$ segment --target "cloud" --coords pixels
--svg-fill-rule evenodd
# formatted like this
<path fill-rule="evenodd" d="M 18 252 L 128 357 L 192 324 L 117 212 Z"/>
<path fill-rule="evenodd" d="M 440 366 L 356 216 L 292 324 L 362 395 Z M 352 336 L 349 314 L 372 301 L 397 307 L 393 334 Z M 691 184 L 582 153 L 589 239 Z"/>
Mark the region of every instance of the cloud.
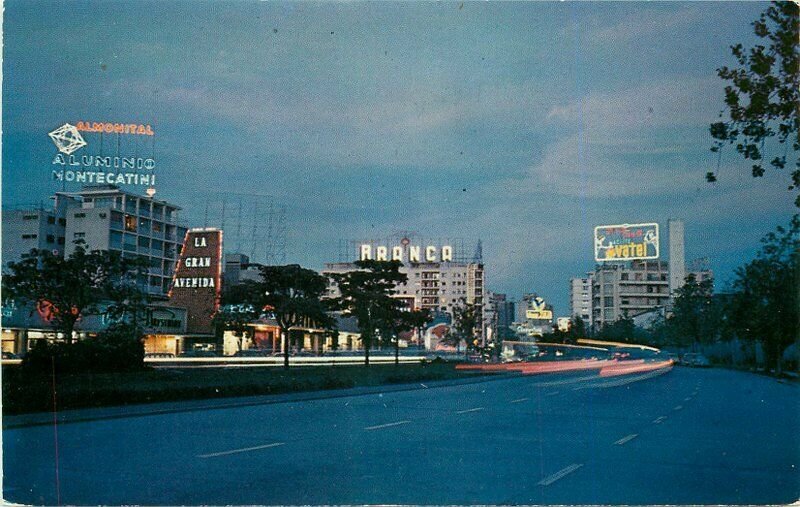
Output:
<path fill-rule="evenodd" d="M 689 29 L 697 20 L 698 13 L 694 8 L 684 7 L 678 10 L 671 9 L 664 11 L 652 9 L 636 9 L 612 23 L 590 27 L 585 36 L 588 42 L 595 45 L 618 45 L 625 42 L 666 38 L 677 32 Z"/>
<path fill-rule="evenodd" d="M 552 107 L 545 118 L 552 122 L 563 122 L 583 127 L 594 141 L 613 143 L 625 134 L 636 134 L 637 130 L 690 125 L 707 125 L 716 117 L 721 101 L 723 85 L 718 79 L 675 76 L 668 81 L 650 82 L 620 90 L 602 91 L 592 91 L 580 99 Z M 645 137 L 641 133 L 636 137 Z"/>

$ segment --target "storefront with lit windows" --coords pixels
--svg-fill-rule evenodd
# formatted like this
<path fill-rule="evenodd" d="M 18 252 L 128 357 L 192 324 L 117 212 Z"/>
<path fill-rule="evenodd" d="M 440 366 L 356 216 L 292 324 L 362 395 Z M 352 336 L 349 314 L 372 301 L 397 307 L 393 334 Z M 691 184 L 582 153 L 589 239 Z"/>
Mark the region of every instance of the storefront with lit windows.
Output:
<path fill-rule="evenodd" d="M 20 304 L 10 300 L 2 309 L 2 352 L 19 355 L 23 355 L 35 345 L 37 341 L 46 340 L 51 342 L 64 340 L 63 334 L 55 328 L 52 317 L 44 305 Z M 145 352 L 165 352 L 177 355 L 200 344 L 213 346 L 214 339 L 212 335 L 191 335 L 186 332 L 186 309 L 182 308 L 154 304 L 147 307 L 142 319 Z M 106 329 L 113 323 L 106 315 L 101 313 L 80 318 L 75 327 L 74 338 L 78 340 L 92 338 Z"/>

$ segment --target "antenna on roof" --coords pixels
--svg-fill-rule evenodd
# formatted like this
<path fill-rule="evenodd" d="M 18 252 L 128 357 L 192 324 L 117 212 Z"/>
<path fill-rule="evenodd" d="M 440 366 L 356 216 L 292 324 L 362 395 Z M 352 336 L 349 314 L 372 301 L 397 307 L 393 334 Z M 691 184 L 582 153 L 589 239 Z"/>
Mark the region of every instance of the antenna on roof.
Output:
<path fill-rule="evenodd" d="M 479 238 L 478 240 L 473 261 L 475 263 L 479 263 L 479 264 L 483 262 L 482 255 L 482 242 Z"/>

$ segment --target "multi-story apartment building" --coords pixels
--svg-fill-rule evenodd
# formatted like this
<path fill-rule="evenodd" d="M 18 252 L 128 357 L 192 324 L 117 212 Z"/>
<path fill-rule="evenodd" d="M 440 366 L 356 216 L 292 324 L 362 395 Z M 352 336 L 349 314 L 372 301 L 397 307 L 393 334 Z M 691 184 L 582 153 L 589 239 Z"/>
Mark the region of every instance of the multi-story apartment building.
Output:
<path fill-rule="evenodd" d="M 486 305 L 484 313 L 484 327 L 492 330 L 492 335 L 493 339 L 506 337 L 512 334 L 512 325 L 514 321 L 514 302 L 507 299 L 507 295 L 502 293 L 486 292 Z"/>
<path fill-rule="evenodd" d="M 138 281 L 141 287 L 152 296 L 165 296 L 169 291 L 175 267 L 187 229 L 178 222 L 179 207 L 163 201 L 125 191 L 114 185 L 84 186 L 80 192 L 56 192 L 52 210 L 31 209 L 24 211 L 13 211 L 11 217 L 4 211 L 3 251 L 4 263 L 18 258 L 32 247 L 40 248 L 44 246 L 62 256 L 71 254 L 81 241 L 88 250 L 107 250 L 120 252 L 124 255 L 138 255 L 149 263 L 149 272 L 142 275 Z M 37 227 L 41 232 L 33 232 Z"/>
<path fill-rule="evenodd" d="M 626 264 L 613 264 L 599 265 L 594 272 L 593 286 L 592 323 L 595 329 L 600 329 L 604 324 L 613 322 L 623 317 L 631 317 L 667 305 L 670 299 L 668 262 L 659 260 L 636 260 Z"/>
<path fill-rule="evenodd" d="M 454 308 L 464 303 L 473 304 L 478 308 L 479 321 L 477 327 L 478 339 L 483 340 L 485 336 L 484 322 L 485 294 L 484 267 L 482 262 L 465 262 L 456 256 L 454 261 L 439 254 L 435 260 L 426 260 L 432 258 L 425 255 L 425 249 L 421 249 L 422 255 L 418 262 L 414 256 L 415 246 L 410 245 L 407 239 L 403 238 L 398 256 L 404 261 L 400 271 L 407 275 L 408 280 L 396 286 L 394 292 L 395 297 L 406 301 L 409 307 L 427 309 L 433 312 L 443 312 L 452 315 Z M 351 262 L 325 263 L 323 274 L 343 273 L 359 269 Z M 337 293 L 336 287 L 332 284 L 330 290 L 331 296 Z"/>
<path fill-rule="evenodd" d="M 593 283 L 594 273 L 589 272 L 586 277 L 576 277 L 570 279 L 570 318 L 580 317 L 589 327 L 592 321 Z"/>
<path fill-rule="evenodd" d="M 31 250 L 48 251 L 56 255 L 63 255 L 65 244 L 65 236 L 66 218 L 55 208 L 47 208 L 42 204 L 35 206 L 28 206 L 3 209 L 2 238 L 2 253 L 3 271 L 6 271 L 9 263 L 19 261 L 30 254 Z"/>

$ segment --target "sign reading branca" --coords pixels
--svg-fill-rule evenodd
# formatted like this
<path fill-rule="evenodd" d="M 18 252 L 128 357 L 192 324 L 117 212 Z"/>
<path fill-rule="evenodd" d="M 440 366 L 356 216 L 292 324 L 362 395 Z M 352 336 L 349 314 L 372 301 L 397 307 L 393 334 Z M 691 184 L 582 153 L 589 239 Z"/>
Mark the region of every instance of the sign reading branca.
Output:
<path fill-rule="evenodd" d="M 657 223 L 645 223 L 643 224 L 630 224 L 599 226 L 594 228 L 594 244 L 595 260 L 599 262 L 606 261 L 622 261 L 642 259 L 659 259 L 659 236 Z"/>
<path fill-rule="evenodd" d="M 155 176 L 152 172 L 155 167 L 155 160 L 150 157 L 107 156 L 95 154 L 76 155 L 75 152 L 88 145 L 79 131 L 153 136 L 153 131 L 149 125 L 79 122 L 77 127 L 66 123 L 48 134 L 59 151 L 54 157 L 51 165 L 58 166 L 52 170 L 53 180 L 70 182 L 94 184 L 113 184 L 142 185 L 151 186 L 155 184 Z"/>
<path fill-rule="evenodd" d="M 376 260 L 381 261 L 396 260 L 402 262 L 408 261 L 413 263 L 428 262 L 448 262 L 453 261 L 453 250 L 451 246 L 441 246 L 441 248 L 434 246 L 425 246 L 425 247 L 410 245 L 404 238 L 402 246 L 378 246 L 374 247 L 369 244 L 361 244 L 359 252 L 359 260 Z"/>

